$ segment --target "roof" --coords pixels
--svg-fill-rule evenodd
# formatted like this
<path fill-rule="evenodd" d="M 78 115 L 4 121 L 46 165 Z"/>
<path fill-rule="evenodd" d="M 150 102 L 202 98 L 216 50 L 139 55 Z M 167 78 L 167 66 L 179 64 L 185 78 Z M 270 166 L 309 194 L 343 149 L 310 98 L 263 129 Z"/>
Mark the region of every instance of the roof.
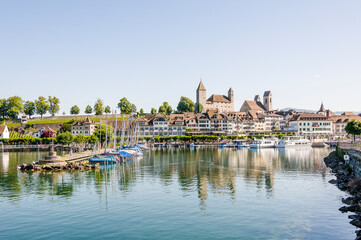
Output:
<path fill-rule="evenodd" d="M 333 115 L 335 116 L 330 116 L 330 118 L 333 122 L 338 123 L 346 123 L 351 120 L 354 119 L 361 121 L 361 116 L 355 115 Z"/>
<path fill-rule="evenodd" d="M 257 95 L 254 97 L 254 101 L 260 101 L 260 97 L 261 96 Z"/>
<path fill-rule="evenodd" d="M 212 96 L 207 99 L 207 101 L 214 102 L 218 102 L 231 103 L 231 101 L 229 100 L 227 96 L 214 94 Z"/>
<path fill-rule="evenodd" d="M 262 111 L 266 111 L 266 110 L 262 103 L 260 102 L 253 101 L 247 100 L 243 103 L 248 105 L 250 109 L 247 111 L 253 110 Z"/>
<path fill-rule="evenodd" d="M 201 80 L 197 89 L 198 90 L 206 90 L 202 82 L 202 80 Z"/>
<path fill-rule="evenodd" d="M 7 127 L 7 125 L 0 125 L 0 134 L 2 134 L 5 130 Z"/>
<path fill-rule="evenodd" d="M 39 132 L 41 129 L 45 129 L 43 130 L 51 132 L 55 133 L 55 131 L 49 127 L 47 126 L 43 126 L 45 127 L 41 127 L 38 131 L 35 132 Z"/>
<path fill-rule="evenodd" d="M 269 117 L 282 117 L 284 116 L 273 113 L 259 113 L 258 116 Z"/>
<path fill-rule="evenodd" d="M 94 122 L 87 117 L 86 120 L 80 121 L 75 122 L 73 125 L 74 126 L 81 126 L 91 124 Z"/>
<path fill-rule="evenodd" d="M 264 97 L 267 97 L 271 95 L 271 91 L 265 91 L 264 93 Z"/>
<path fill-rule="evenodd" d="M 294 115 L 291 121 L 310 121 L 325 120 L 329 120 L 331 119 L 322 114 L 310 113 L 299 113 L 301 114 Z"/>
<path fill-rule="evenodd" d="M 340 115 L 347 116 L 352 116 L 356 115 L 352 112 L 345 112 Z"/>

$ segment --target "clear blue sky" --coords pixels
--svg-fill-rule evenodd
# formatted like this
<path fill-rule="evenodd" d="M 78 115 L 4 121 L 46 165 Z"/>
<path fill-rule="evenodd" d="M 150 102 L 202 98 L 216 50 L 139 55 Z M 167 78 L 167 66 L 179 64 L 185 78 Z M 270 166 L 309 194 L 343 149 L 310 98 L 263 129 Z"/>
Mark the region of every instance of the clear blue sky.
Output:
<path fill-rule="evenodd" d="M 317 109 L 322 101 L 331 110 L 346 110 L 361 111 L 360 93 L 361 87 L 361 1 L 331 1 L 280 1 L 239 1 L 174 1 L 170 0 L 122 1 L 73 1 L 12 1 L 0 0 L 0 68 L 1 98 L 18 95 L 25 100 L 33 100 L 41 95 L 60 97 L 62 110 L 68 113 L 71 106 L 77 104 L 83 112 L 86 105 L 93 105 L 97 97 L 103 99 L 106 104 L 114 108 L 121 98 L 125 97 L 147 112 L 167 101 L 175 108 L 181 96 L 186 96 L 195 101 L 195 91 L 202 75 L 208 96 L 213 93 L 226 94 L 230 86 L 235 90 L 235 109 L 239 109 L 245 99 L 253 99 L 254 95 L 261 94 L 266 90 L 272 90 L 275 108 L 291 107 Z"/>

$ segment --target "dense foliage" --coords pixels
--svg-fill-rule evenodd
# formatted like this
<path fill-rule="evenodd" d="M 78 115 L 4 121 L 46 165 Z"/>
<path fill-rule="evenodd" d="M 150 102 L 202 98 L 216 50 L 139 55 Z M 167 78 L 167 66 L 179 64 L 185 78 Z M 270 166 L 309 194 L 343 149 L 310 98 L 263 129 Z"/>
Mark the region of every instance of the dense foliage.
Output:
<path fill-rule="evenodd" d="M 41 117 L 47 112 L 50 106 L 48 102 L 47 102 L 45 97 L 41 96 L 36 100 L 35 101 L 36 109 L 36 113 L 40 115 L 41 115 Z"/>
<path fill-rule="evenodd" d="M 91 114 L 93 110 L 91 106 L 89 105 L 88 105 L 85 110 L 86 115 L 87 114 Z"/>
<path fill-rule="evenodd" d="M 354 137 L 354 141 L 355 143 L 356 135 L 361 135 L 361 122 L 354 119 L 353 119 L 347 123 L 345 127 L 345 131 L 349 134 L 353 135 Z"/>
<path fill-rule="evenodd" d="M 70 110 L 70 114 L 75 115 L 79 114 L 80 112 L 80 110 L 78 106 L 77 105 L 73 105 L 75 106 L 72 106 Z"/>
<path fill-rule="evenodd" d="M 95 115 L 103 115 L 104 109 L 104 104 L 102 100 L 98 98 L 95 104 L 94 105 L 94 109 Z"/>
<path fill-rule="evenodd" d="M 178 104 L 177 108 L 177 112 L 179 113 L 190 112 L 194 112 L 195 110 L 195 106 L 194 102 L 190 99 L 186 97 L 182 96 Z"/>
<path fill-rule="evenodd" d="M 60 105 L 59 107 L 60 101 L 57 97 L 53 97 L 49 96 L 48 98 L 49 108 L 48 110 L 51 115 L 54 116 L 60 111 Z"/>

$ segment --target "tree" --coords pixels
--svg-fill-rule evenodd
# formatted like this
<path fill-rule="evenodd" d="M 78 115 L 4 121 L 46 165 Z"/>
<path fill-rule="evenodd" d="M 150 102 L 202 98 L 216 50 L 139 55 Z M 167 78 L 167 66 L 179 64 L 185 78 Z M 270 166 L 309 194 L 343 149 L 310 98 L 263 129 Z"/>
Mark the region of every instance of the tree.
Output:
<path fill-rule="evenodd" d="M 203 110 L 203 106 L 200 102 L 198 105 L 197 103 L 195 108 L 197 113 L 201 113 Z"/>
<path fill-rule="evenodd" d="M 164 114 L 162 115 L 167 115 L 171 114 L 173 110 L 171 106 L 167 103 L 169 102 L 163 102 L 163 104 L 159 107 L 158 112 Z"/>
<path fill-rule="evenodd" d="M 69 145 L 73 142 L 74 138 L 74 136 L 69 132 L 65 132 L 63 133 L 59 133 L 56 138 L 57 142 L 63 145 Z"/>
<path fill-rule="evenodd" d="M 86 115 L 87 114 L 91 114 L 93 110 L 91 106 L 89 105 L 88 105 L 85 110 Z"/>
<path fill-rule="evenodd" d="M 79 134 L 75 136 L 73 141 L 80 150 L 80 151 L 84 151 L 83 150 L 85 146 L 85 142 L 86 144 L 88 140 L 87 136 L 86 136 Z"/>
<path fill-rule="evenodd" d="M 190 112 L 194 112 L 195 110 L 195 105 L 193 101 L 186 97 L 182 96 L 179 103 L 178 104 L 177 109 L 178 113 Z"/>
<path fill-rule="evenodd" d="M 144 115 L 144 111 L 142 107 L 140 110 L 140 115 Z"/>
<path fill-rule="evenodd" d="M 354 144 L 356 140 L 356 135 L 361 135 L 361 122 L 354 119 L 353 119 L 347 123 L 345 127 L 345 131 L 349 134 L 352 134 L 354 137 Z"/>
<path fill-rule="evenodd" d="M 118 104 L 118 108 L 119 108 L 122 114 L 130 114 L 132 111 L 131 106 L 132 108 L 132 104 L 126 99 L 128 98 L 123 97 Z"/>
<path fill-rule="evenodd" d="M 111 109 L 110 106 L 107 106 L 105 109 L 105 113 L 111 113 Z"/>
<path fill-rule="evenodd" d="M 70 110 L 70 114 L 75 115 L 79 114 L 80 112 L 80 110 L 78 106 L 77 105 L 73 105 L 75 106 L 72 106 Z"/>
<path fill-rule="evenodd" d="M 62 125 L 59 130 L 60 133 L 69 132 L 71 132 L 71 126 L 74 124 L 75 120 L 72 120 Z"/>
<path fill-rule="evenodd" d="M 35 104 L 33 101 L 26 101 L 24 105 L 24 113 L 28 115 L 29 117 L 30 119 L 31 117 L 31 116 L 35 114 L 36 109 Z"/>
<path fill-rule="evenodd" d="M 4 120 L 5 118 L 6 117 L 8 112 L 7 111 L 7 99 L 3 98 L 5 99 L 0 99 L 0 115 Z"/>
<path fill-rule="evenodd" d="M 102 115 L 104 111 L 104 105 L 102 100 L 98 98 L 94 106 L 94 109 L 95 115 Z"/>
<path fill-rule="evenodd" d="M 151 114 L 156 114 L 157 110 L 155 108 L 151 108 Z"/>
<path fill-rule="evenodd" d="M 49 106 L 48 102 L 47 102 L 45 97 L 41 96 L 37 99 L 39 100 L 35 100 L 36 109 L 36 113 L 42 116 L 41 117 L 41 119 L 43 115 L 48 111 L 49 107 Z"/>
<path fill-rule="evenodd" d="M 137 108 L 136 108 L 135 104 L 131 104 L 131 111 L 132 113 L 136 113 L 137 112 Z"/>
<path fill-rule="evenodd" d="M 103 142 L 105 141 L 106 133 L 107 131 L 107 138 L 108 140 L 112 140 L 113 136 L 113 128 L 109 125 L 101 124 L 101 125 L 100 129 L 96 129 L 98 130 L 93 133 L 93 135 L 94 135 L 101 139 L 101 142 Z"/>
<path fill-rule="evenodd" d="M 169 102 L 164 102 L 163 105 L 166 111 L 166 115 L 170 115 L 172 113 L 173 109 L 172 108 L 168 103 Z"/>
<path fill-rule="evenodd" d="M 163 114 L 164 115 L 168 114 L 167 113 L 165 108 L 163 105 L 159 107 L 158 112 L 159 113 Z"/>
<path fill-rule="evenodd" d="M 49 106 L 49 110 L 48 108 L 49 113 L 53 116 L 55 116 L 55 114 L 59 112 L 60 108 L 59 103 L 60 105 L 60 101 L 57 97 L 53 97 L 49 96 L 48 98 Z"/>
<path fill-rule="evenodd" d="M 21 111 L 22 112 L 24 108 L 23 106 L 23 102 L 21 98 L 17 96 L 12 96 L 14 97 L 9 97 L 7 100 L 7 110 L 9 118 L 13 119 L 17 119 L 17 118 Z"/>

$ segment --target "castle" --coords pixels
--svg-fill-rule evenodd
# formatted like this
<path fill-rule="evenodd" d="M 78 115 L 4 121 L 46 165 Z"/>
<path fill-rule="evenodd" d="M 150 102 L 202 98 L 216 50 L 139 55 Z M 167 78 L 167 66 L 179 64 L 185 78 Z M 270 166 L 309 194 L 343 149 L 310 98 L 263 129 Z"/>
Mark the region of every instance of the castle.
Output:
<path fill-rule="evenodd" d="M 222 113 L 229 112 L 233 112 L 234 110 L 234 93 L 231 87 L 228 92 L 228 96 L 215 94 L 211 95 L 207 100 L 206 97 L 206 89 L 203 84 L 201 80 L 198 87 L 196 91 L 196 105 L 197 107 L 200 103 L 203 107 L 203 111 L 205 111 L 213 109 L 218 109 L 218 111 Z"/>
<path fill-rule="evenodd" d="M 240 112 L 256 112 L 258 113 L 269 112 L 273 111 L 272 100 L 272 95 L 271 91 L 265 91 L 263 97 L 263 104 L 259 95 L 256 95 L 254 99 L 254 101 L 246 100 L 243 104 L 240 110 Z"/>

